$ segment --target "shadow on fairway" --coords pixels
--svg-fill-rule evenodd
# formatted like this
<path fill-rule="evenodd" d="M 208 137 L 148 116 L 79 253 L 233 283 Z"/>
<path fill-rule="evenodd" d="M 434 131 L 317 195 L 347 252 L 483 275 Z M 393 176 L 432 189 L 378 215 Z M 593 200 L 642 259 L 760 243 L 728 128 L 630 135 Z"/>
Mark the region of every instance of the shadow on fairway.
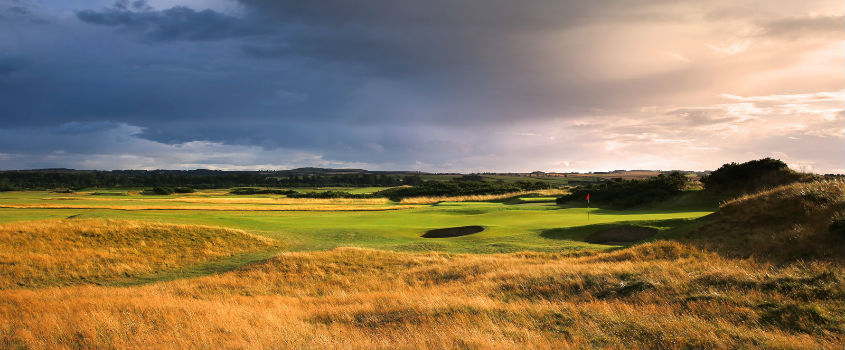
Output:
<path fill-rule="evenodd" d="M 454 227 L 437 229 L 429 230 L 420 237 L 427 238 L 443 238 L 456 237 L 468 235 L 484 231 L 484 227 L 480 226 L 463 226 L 459 227 Z"/>
<path fill-rule="evenodd" d="M 656 234 L 653 234 L 648 237 L 638 239 L 627 243 L 647 241 L 658 239 L 672 239 L 682 237 L 686 232 L 699 225 L 700 219 L 671 219 L 667 220 L 625 221 L 602 224 L 598 224 L 572 227 L 547 229 L 540 231 L 539 235 L 544 238 L 550 239 L 565 240 L 584 241 L 602 244 L 609 244 L 589 239 L 599 235 L 603 232 L 611 232 L 620 228 L 640 228 L 650 230 L 656 230 Z M 619 242 L 611 240 L 613 245 Z"/>

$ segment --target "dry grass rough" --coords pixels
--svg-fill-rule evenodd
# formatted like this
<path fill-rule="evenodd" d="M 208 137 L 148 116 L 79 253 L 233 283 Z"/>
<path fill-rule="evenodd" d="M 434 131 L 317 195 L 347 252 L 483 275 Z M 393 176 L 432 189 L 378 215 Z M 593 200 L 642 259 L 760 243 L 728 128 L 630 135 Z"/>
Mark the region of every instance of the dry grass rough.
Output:
<path fill-rule="evenodd" d="M 0 349 L 81 349 L 110 348 L 133 349 L 217 348 L 228 349 L 497 349 L 841 349 L 845 340 L 843 328 L 845 271 L 839 263 L 819 262 L 774 266 L 749 260 L 728 259 L 677 243 L 657 242 L 611 252 L 574 255 L 543 253 L 489 255 L 411 254 L 347 248 L 324 252 L 285 253 L 267 261 L 219 275 L 127 288 L 80 286 L 31 290 L 0 290 Z"/>
<path fill-rule="evenodd" d="M 820 181 L 797 183 L 781 186 L 754 194 L 740 197 L 722 204 L 718 213 L 713 216 L 710 223 L 692 233 L 691 237 L 696 244 L 733 256 L 748 257 L 777 261 L 809 260 L 821 258 L 845 262 L 845 236 L 838 232 L 832 232 L 830 226 L 834 219 L 845 217 L 845 180 L 825 180 Z"/>
<path fill-rule="evenodd" d="M 173 269 L 245 252 L 270 248 L 276 246 L 275 241 L 238 230 L 196 225 L 180 225 L 133 221 L 93 219 L 64 219 L 60 220 L 29 221 L 0 224 L 0 289 L 117 281 Z"/>

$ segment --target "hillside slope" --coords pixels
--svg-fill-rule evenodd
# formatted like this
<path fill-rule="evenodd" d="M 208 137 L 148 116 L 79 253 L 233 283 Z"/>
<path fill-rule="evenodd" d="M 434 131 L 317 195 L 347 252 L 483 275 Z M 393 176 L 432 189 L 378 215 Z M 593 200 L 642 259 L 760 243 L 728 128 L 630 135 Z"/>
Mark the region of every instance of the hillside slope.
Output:
<path fill-rule="evenodd" d="M 679 243 L 666 241 L 648 243 L 611 252 L 590 252 L 585 254 L 527 253 L 486 255 L 429 253 L 406 253 L 350 248 L 313 252 L 291 252 L 229 272 L 191 279 L 123 288 L 76 286 L 57 288 L 0 290 L 0 348 L 43 349 L 68 348 L 91 349 L 131 348 L 164 349 L 182 348 L 207 349 L 712 349 L 843 349 L 843 268 L 833 263 L 796 264 L 777 266 L 748 260 L 723 258 Z"/>
<path fill-rule="evenodd" d="M 64 219 L 59 220 L 24 221 L 0 224 L 0 289 L 23 287 L 34 287 L 89 283 L 97 284 L 123 281 L 206 262 L 252 251 L 266 250 L 278 245 L 275 241 L 239 230 L 207 226 L 170 224 L 123 220 L 83 219 Z"/>
<path fill-rule="evenodd" d="M 810 182 L 789 184 L 753 194 L 740 197 L 723 203 L 718 212 L 707 218 L 708 223 L 689 233 L 687 238 L 706 248 L 732 256 L 751 257 L 781 262 L 799 260 L 830 259 L 840 262 L 845 261 L 845 235 L 840 228 L 832 228 L 833 220 L 845 218 L 845 183 L 841 180 L 825 180 Z"/>

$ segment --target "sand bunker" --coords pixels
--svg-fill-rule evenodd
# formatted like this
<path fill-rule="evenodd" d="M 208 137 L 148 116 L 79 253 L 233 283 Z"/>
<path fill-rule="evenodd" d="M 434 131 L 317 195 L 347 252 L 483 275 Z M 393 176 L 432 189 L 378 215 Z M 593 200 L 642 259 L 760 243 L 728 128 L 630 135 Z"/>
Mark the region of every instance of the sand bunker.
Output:
<path fill-rule="evenodd" d="M 625 245 L 635 243 L 635 242 L 650 238 L 657 234 L 658 230 L 654 228 L 633 226 L 621 226 L 597 232 L 589 236 L 586 240 L 587 242 L 592 243 L 616 245 Z"/>
<path fill-rule="evenodd" d="M 460 227 L 455 227 L 436 229 L 428 231 L 420 237 L 429 238 L 442 238 L 455 237 L 462 236 L 481 232 L 485 229 L 481 226 L 464 226 Z"/>

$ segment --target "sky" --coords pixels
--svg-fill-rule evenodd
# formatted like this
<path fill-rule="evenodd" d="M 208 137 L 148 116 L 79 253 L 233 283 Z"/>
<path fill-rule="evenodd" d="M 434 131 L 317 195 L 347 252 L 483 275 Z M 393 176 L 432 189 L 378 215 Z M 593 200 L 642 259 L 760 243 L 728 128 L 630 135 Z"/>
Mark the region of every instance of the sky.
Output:
<path fill-rule="evenodd" d="M 842 1 L 746 0 L 432 0 L 306 1 L 284 0 L 89 0 L 0 0 L 0 170 L 66 167 L 80 169 L 287 169 L 305 166 L 446 172 L 604 171 L 617 169 L 712 170 L 725 163 L 770 157 L 781 159 L 795 169 L 820 173 L 845 173 L 845 11 Z"/>

